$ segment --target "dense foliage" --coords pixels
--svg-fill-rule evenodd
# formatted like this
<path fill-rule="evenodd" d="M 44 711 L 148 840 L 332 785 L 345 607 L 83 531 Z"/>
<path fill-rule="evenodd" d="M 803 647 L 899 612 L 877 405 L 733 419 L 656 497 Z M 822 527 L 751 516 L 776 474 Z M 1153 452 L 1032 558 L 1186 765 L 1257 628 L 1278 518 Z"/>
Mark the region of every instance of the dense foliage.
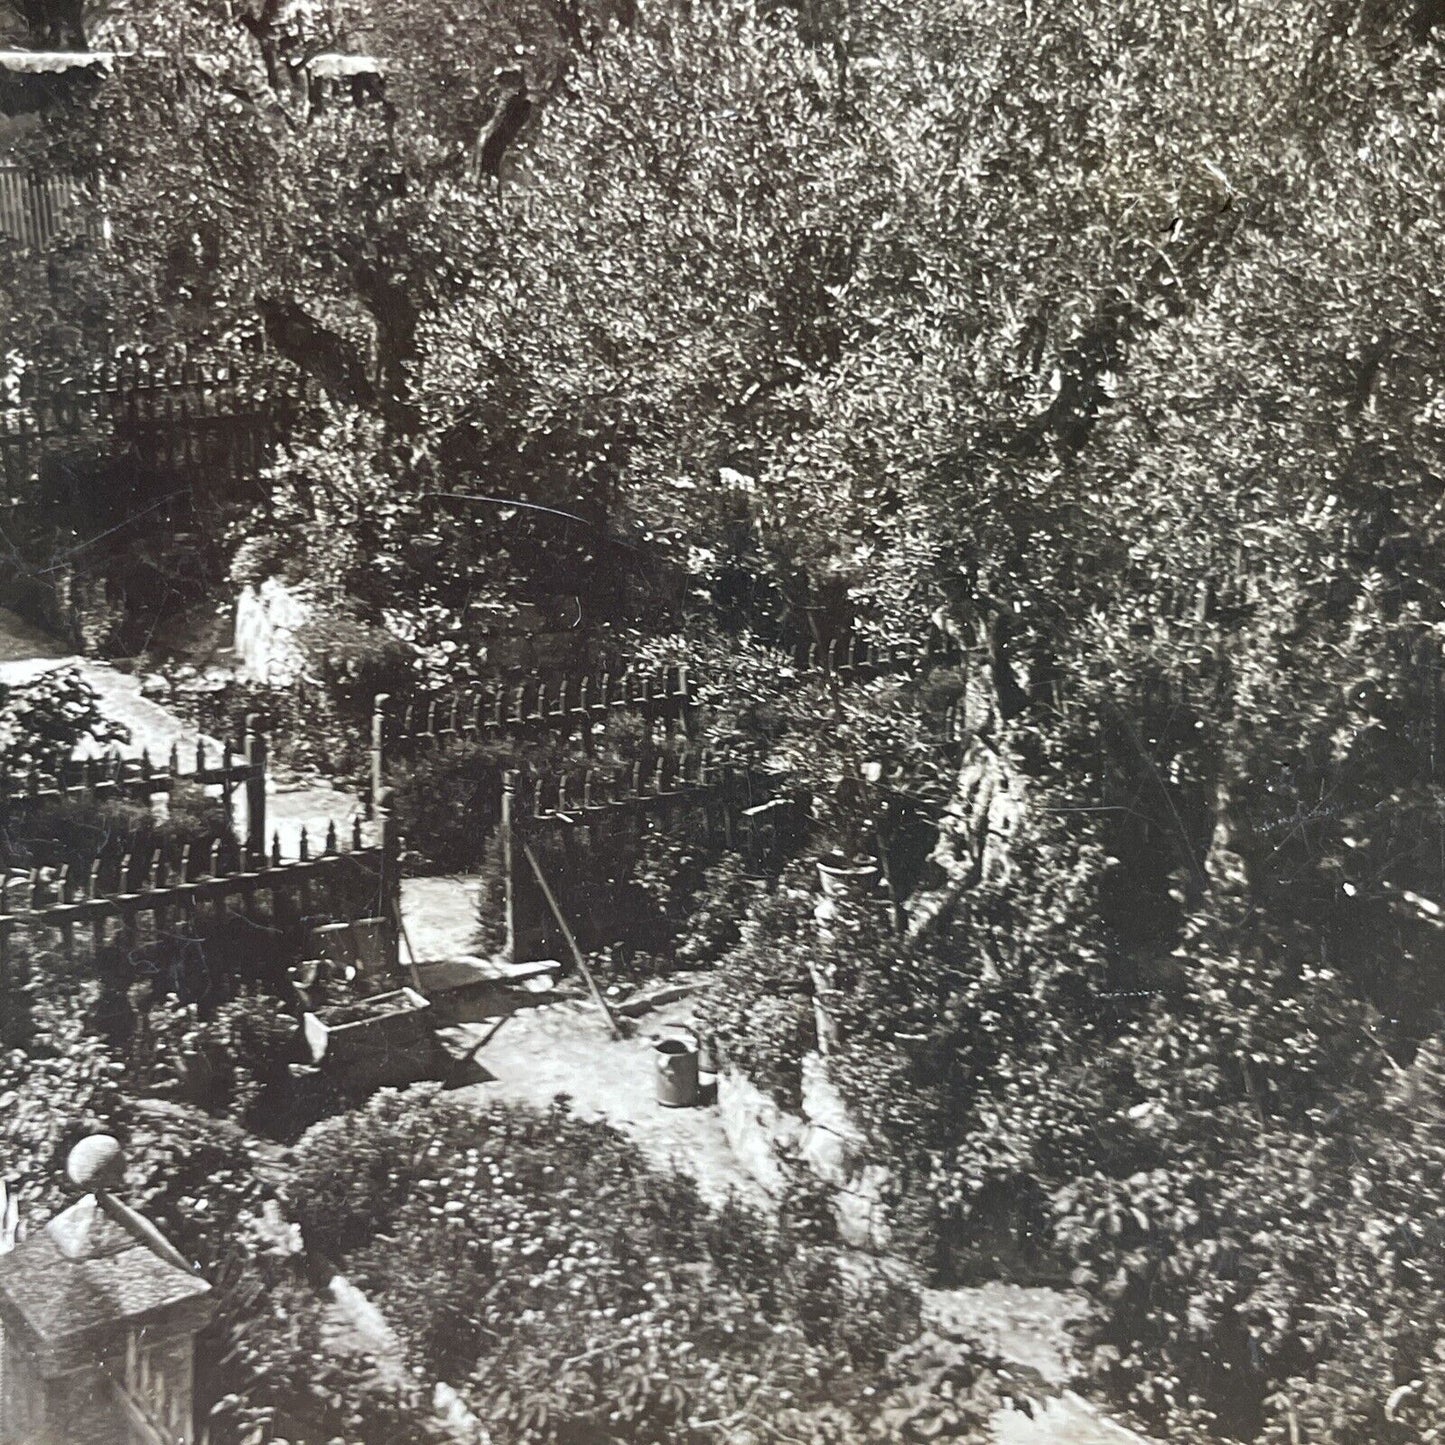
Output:
<path fill-rule="evenodd" d="M 321 1126 L 309 1135 L 297 1198 L 308 1243 L 336 1256 L 398 1326 L 409 1362 L 458 1388 L 471 1410 L 500 1437 L 522 1441 L 713 1441 L 745 1427 L 812 1439 L 818 1410 L 830 1417 L 838 1440 L 862 1439 L 873 1416 L 883 1360 L 916 1328 L 916 1305 L 908 1291 L 879 1275 L 847 1268 L 793 1231 L 780 1233 L 736 1204 L 715 1212 L 684 1179 L 652 1176 L 618 1135 L 572 1118 L 561 1101 L 546 1115 L 474 1110 L 444 1102 L 381 1096 L 359 1117 Z"/>
<path fill-rule="evenodd" d="M 735 938 L 709 922 L 693 946 L 723 956 L 714 1025 L 726 1055 L 790 1104 L 821 1017 L 838 1029 L 829 1067 L 894 1172 L 900 1210 L 938 1271 L 1070 1274 L 1095 1297 L 1098 1378 L 1177 1438 L 1426 1442 L 1441 1415 L 1437 1053 L 1441 1019 L 1441 698 L 1445 107 L 1438 5 L 1355 0 L 949 1 L 903 13 L 874 2 L 464 6 L 396 5 L 162 4 L 92 29 L 165 54 L 134 60 L 37 129 L 29 142 L 57 164 L 102 156 L 115 244 L 0 270 L 6 386 L 26 360 L 78 357 L 101 330 L 132 344 L 229 339 L 260 327 L 322 394 L 269 469 L 267 494 L 232 538 L 245 581 L 288 567 L 339 617 L 332 693 L 349 706 L 390 663 L 384 631 L 462 677 L 494 660 L 482 620 L 501 602 L 562 603 L 583 648 L 626 620 L 714 685 L 705 726 L 715 745 L 786 768 L 820 796 L 821 846 L 881 851 L 879 775 L 896 762 L 944 821 L 905 935 L 871 900 L 820 936 L 797 880 L 752 901 Z M 958 643 L 967 738 L 941 745 L 927 715 L 943 682 L 846 688 L 786 676 L 771 644 L 837 640 L 851 628 L 920 638 L 929 625 Z M 320 105 L 302 77 L 316 52 L 366 45 L 389 61 L 385 101 Z M 426 816 L 428 796 L 458 779 L 416 768 L 408 806 L 448 862 L 468 845 Z M 455 1344 L 459 1382 L 490 1347 L 462 1333 L 407 1342 L 430 1361 Z M 462 1205 L 490 1223 L 509 1196 L 481 1172 Z M 600 1429 L 593 1383 L 562 1384 L 560 1407 Z M 465 1380 L 474 1399 L 505 1414 L 486 1381 Z"/>

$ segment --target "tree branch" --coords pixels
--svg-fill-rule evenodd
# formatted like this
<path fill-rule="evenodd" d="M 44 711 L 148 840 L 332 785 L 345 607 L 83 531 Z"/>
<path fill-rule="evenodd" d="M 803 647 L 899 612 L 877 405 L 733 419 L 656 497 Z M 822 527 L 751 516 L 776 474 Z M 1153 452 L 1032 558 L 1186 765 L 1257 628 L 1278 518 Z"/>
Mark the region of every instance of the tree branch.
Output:
<path fill-rule="evenodd" d="M 377 406 L 378 395 L 364 357 L 358 348 L 314 319 L 296 301 L 262 297 L 257 304 L 267 339 L 280 353 L 321 384 L 335 399 L 369 408 Z"/>

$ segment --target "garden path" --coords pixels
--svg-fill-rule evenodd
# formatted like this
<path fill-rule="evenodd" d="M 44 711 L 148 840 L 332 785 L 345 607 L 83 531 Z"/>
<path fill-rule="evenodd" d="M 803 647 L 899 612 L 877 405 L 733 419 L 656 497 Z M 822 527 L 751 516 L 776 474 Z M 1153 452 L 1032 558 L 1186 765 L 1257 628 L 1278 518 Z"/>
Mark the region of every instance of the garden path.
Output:
<path fill-rule="evenodd" d="M 77 669 L 85 682 L 95 690 L 104 716 L 127 727 L 131 740 L 120 749 L 126 755 L 139 755 L 144 749 L 158 766 L 164 766 L 173 745 L 179 750 L 183 772 L 192 765 L 197 739 L 195 728 L 163 704 L 142 695 L 140 678 L 104 663 L 75 656 L 51 655 L 8 658 L 0 663 L 0 684 L 27 682 L 44 673 L 63 667 Z M 297 857 L 302 828 L 307 830 L 314 852 L 332 820 L 341 831 L 363 810 L 360 798 L 320 784 L 289 786 L 271 779 L 267 790 L 267 833 L 279 835 L 283 857 Z M 223 740 L 203 736 L 210 757 L 219 758 Z M 244 826 L 244 798 L 239 798 L 238 826 Z"/>
<path fill-rule="evenodd" d="M 122 751 L 137 755 L 145 748 L 157 765 L 164 765 L 174 744 L 180 751 L 183 769 L 190 765 L 197 739 L 194 728 L 164 704 L 141 695 L 141 678 L 114 666 L 70 653 L 63 645 L 5 609 L 0 609 L 0 686 L 23 683 L 62 667 L 74 667 L 96 692 L 104 715 L 128 728 L 132 740 Z M 293 785 L 272 782 L 267 796 L 267 832 L 279 835 L 283 857 L 297 857 L 302 829 L 307 831 L 313 852 L 321 846 L 329 821 L 348 833 L 353 819 L 363 811 L 362 799 L 319 782 Z M 464 939 L 460 915 L 474 906 L 467 903 L 464 880 L 452 888 L 450 897 L 441 889 L 414 886 L 434 880 L 406 880 L 403 885 L 402 913 L 419 958 L 450 957 L 472 952 L 469 939 L 475 925 L 468 920 Z M 204 738 L 211 755 L 220 755 L 221 740 Z M 240 800 L 239 826 L 244 826 L 244 798 Z"/>
<path fill-rule="evenodd" d="M 630 1038 L 615 1039 L 594 1003 L 569 1001 L 526 1010 L 510 1017 L 479 1056 L 491 1080 L 465 1086 L 453 1095 L 482 1108 L 496 1100 L 545 1109 L 559 1093 L 567 1095 L 578 1117 L 606 1121 L 631 1140 L 654 1167 L 690 1175 L 706 1202 L 721 1204 L 731 1193 L 758 1208 L 770 1208 L 765 1191 L 737 1164 L 715 1110 L 707 1108 L 667 1108 L 656 1102 L 654 1044 L 660 1038 L 673 1035 L 691 1019 L 691 1007 L 685 999 L 649 1013 Z M 480 1038 L 486 1027 L 466 1026 Z"/>
<path fill-rule="evenodd" d="M 772 1201 L 735 1157 L 712 1108 L 668 1109 L 656 1103 L 652 1044 L 690 1022 L 693 1006 L 684 999 L 650 1012 L 628 1039 L 614 1039 L 594 1005 L 572 1001 L 517 1013 L 486 1046 L 481 1059 L 491 1079 L 457 1091 L 481 1107 L 495 1099 L 545 1109 L 558 1094 L 567 1094 L 579 1116 L 606 1121 L 632 1140 L 655 1167 L 683 1171 L 694 1179 L 703 1198 L 716 1205 L 732 1193 L 767 1211 Z M 990 1285 L 925 1294 L 925 1318 L 942 1333 L 978 1340 L 1011 1362 L 1036 1372 L 1050 1392 L 1033 1403 L 1033 1413 L 1004 1409 L 990 1421 L 994 1445 L 1151 1445 L 1146 1439 L 1107 1419 L 1085 1400 L 1065 1388 L 1069 1373 L 1068 1321 L 1081 1308 L 1078 1297 L 1063 1291 Z M 6 610 L 0 609 L 0 684 L 22 682 L 60 666 L 76 666 L 98 694 L 105 714 L 131 729 L 133 751 L 145 748 L 162 763 L 173 745 L 193 750 L 195 734 L 183 720 L 161 704 L 141 696 L 139 679 L 111 666 L 77 657 Z M 476 880 L 462 877 L 407 880 L 403 887 L 403 916 L 412 946 L 422 961 L 470 955 L 476 915 Z M 280 833 L 284 854 L 295 856 L 302 826 L 317 840 L 331 819 L 343 827 L 362 809 L 358 797 L 315 784 L 280 788 L 268 797 L 268 824 Z M 334 1301 L 342 1338 L 385 1325 L 342 1279 Z"/>
<path fill-rule="evenodd" d="M 402 910 L 408 941 L 418 961 L 425 962 L 463 958 L 475 955 L 478 928 L 479 882 L 476 877 L 454 876 L 403 878 L 402 887 Z"/>

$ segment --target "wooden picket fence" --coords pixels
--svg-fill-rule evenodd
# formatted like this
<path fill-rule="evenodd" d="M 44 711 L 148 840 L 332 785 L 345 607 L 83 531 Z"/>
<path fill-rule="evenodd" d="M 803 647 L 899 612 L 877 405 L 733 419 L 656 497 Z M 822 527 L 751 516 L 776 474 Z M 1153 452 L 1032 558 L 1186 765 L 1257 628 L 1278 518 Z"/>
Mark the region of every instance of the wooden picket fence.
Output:
<path fill-rule="evenodd" d="M 719 827 L 732 846 L 731 821 L 737 810 L 774 797 L 780 781 L 777 775 L 720 759 L 708 749 L 683 749 L 661 752 L 649 767 L 641 764 L 571 768 L 527 774 L 513 770 L 504 776 L 504 794 L 510 777 L 514 793 L 525 801 L 526 811 L 513 816 L 526 825 L 570 825 L 581 820 L 596 821 L 608 816 L 633 819 L 648 815 L 667 817 L 703 805 L 718 804 Z"/>
<path fill-rule="evenodd" d="M 672 666 L 611 672 L 530 674 L 482 685 L 398 699 L 384 694 L 374 698 L 371 741 L 371 804 L 377 806 L 392 761 L 459 744 L 493 738 L 522 738 L 556 734 L 589 740 L 593 728 L 621 715 L 635 715 L 672 733 L 686 725 L 696 707 L 685 666 Z"/>
<path fill-rule="evenodd" d="M 253 481 L 303 406 L 307 393 L 301 378 L 271 357 L 234 350 L 205 360 L 171 359 L 168 364 L 141 357 L 116 360 L 75 377 L 53 372 L 28 373 L 20 379 L 18 404 L 0 412 L 0 474 L 10 492 L 19 489 L 35 472 L 47 448 L 98 430 L 113 455 L 129 457 L 141 471 L 168 485 L 208 481 L 219 484 Z"/>
<path fill-rule="evenodd" d="M 874 639 L 856 631 L 822 644 L 809 640 L 797 643 L 788 652 L 793 668 L 800 674 L 821 674 L 852 682 L 917 671 L 926 672 L 932 668 L 959 665 L 965 652 L 952 638 L 937 629 L 930 629 L 922 643 L 914 639 Z"/>
<path fill-rule="evenodd" d="M 13 812 L 18 805 L 38 805 L 81 797 L 101 802 L 115 798 L 147 805 L 152 798 L 189 786 L 220 789 L 228 824 L 235 826 L 234 798 L 238 791 L 246 792 L 252 809 L 264 819 L 264 757 L 254 756 L 256 735 L 250 735 L 239 754 L 230 742 L 224 744 L 218 760 L 202 738 L 195 741 L 193 769 L 183 772 L 179 744 L 174 744 L 164 765 L 157 768 L 146 748 L 137 756 L 126 756 L 118 748 L 88 759 L 67 758 L 45 764 L 33 762 L 21 773 L 0 770 L 0 813 Z"/>
<path fill-rule="evenodd" d="M 236 830 L 238 793 L 245 803 L 246 846 L 257 856 L 266 850 L 266 790 L 268 743 L 257 714 L 248 714 L 240 748 L 227 741 L 221 745 L 219 759 L 201 737 L 187 753 L 194 769 L 183 771 L 181 746 L 173 745 L 163 766 L 156 765 L 145 747 L 135 756 L 113 749 L 91 758 L 63 757 L 32 761 L 23 772 L 0 771 L 0 815 L 12 819 L 45 804 L 85 798 L 97 804 L 116 799 L 149 806 L 154 798 L 169 795 L 186 786 L 218 789 L 228 829 Z"/>
<path fill-rule="evenodd" d="M 0 233 L 28 248 L 44 246 L 61 237 L 101 235 L 103 226 L 99 208 L 92 202 L 84 181 L 69 175 L 44 175 L 17 164 L 0 164 Z"/>
<path fill-rule="evenodd" d="M 93 949 L 104 947 L 117 924 L 127 939 L 135 939 L 145 918 L 162 934 L 183 918 L 194 927 L 202 913 L 253 916 L 262 897 L 270 901 L 272 915 L 316 922 L 336 898 L 364 895 L 380 919 L 388 967 L 399 967 L 401 842 L 384 807 L 377 820 L 378 843 L 367 843 L 359 815 L 340 830 L 332 820 L 319 840 L 301 828 L 295 858 L 284 858 L 279 832 L 266 833 L 267 739 L 252 714 L 240 750 L 225 745 L 218 760 L 199 739 L 194 748 L 195 769 L 182 771 L 180 747 L 173 748 L 165 766 L 155 767 L 147 754 L 64 761 L 48 773 L 36 766 L 19 775 L 0 776 L 0 815 L 14 819 L 56 800 L 121 798 L 145 804 L 185 786 L 218 789 L 232 833 L 199 850 L 187 844 L 141 853 L 126 838 L 109 839 L 82 876 L 73 876 L 68 866 L 30 868 L 19 874 L 0 866 L 0 991 L 7 984 L 7 941 L 18 928 L 55 932 L 68 955 L 73 950 L 77 928 L 89 927 Z M 236 834 L 237 797 L 245 803 L 244 827 Z"/>
<path fill-rule="evenodd" d="M 472 687 L 407 698 L 377 697 L 374 707 L 374 731 L 383 746 L 409 751 L 498 734 L 553 731 L 579 734 L 625 712 L 661 722 L 685 720 L 694 704 L 686 666 L 665 666 L 619 672 L 552 673 L 533 672 Z"/>
<path fill-rule="evenodd" d="M 233 346 L 221 352 L 197 357 L 182 349 L 152 354 L 139 352 L 118 355 L 76 375 L 55 369 L 26 371 L 19 380 L 19 399 L 41 425 L 53 431 L 74 430 L 90 416 L 101 415 L 119 421 L 128 416 L 132 401 L 143 408 L 146 398 L 154 398 L 157 410 L 163 411 L 168 400 L 175 411 L 188 402 L 194 411 L 203 407 L 207 398 L 242 399 L 257 407 L 269 401 L 298 400 L 302 394 L 300 378 L 269 353 Z"/>
<path fill-rule="evenodd" d="M 92 949 L 99 950 L 109 943 L 115 923 L 130 940 L 139 934 L 142 917 L 148 914 L 157 933 L 169 932 L 180 917 L 195 920 L 201 910 L 254 916 L 260 896 L 269 895 L 273 913 L 288 912 L 299 920 L 313 918 L 330 897 L 356 889 L 359 880 L 367 879 L 379 902 L 396 877 L 393 847 L 364 844 L 358 819 L 345 846 L 332 823 L 320 852 L 313 854 L 304 834 L 298 858 L 282 859 L 278 840 L 258 857 L 244 841 L 217 841 L 204 853 L 185 845 L 178 853 L 137 856 L 128 852 L 96 859 L 86 877 L 71 877 L 67 868 L 30 870 L 24 876 L 0 872 L 0 991 L 5 985 L 6 941 L 19 927 L 56 932 L 67 954 L 73 951 L 77 927 L 90 927 Z M 392 940 L 390 965 L 399 964 Z"/>
<path fill-rule="evenodd" d="M 372 798 L 379 794 L 390 761 L 458 743 L 494 737 L 579 736 L 585 743 L 594 729 L 621 715 L 637 716 L 672 733 L 687 730 L 702 701 L 687 664 L 667 664 L 610 671 L 530 673 L 499 678 L 491 682 L 406 697 L 379 696 L 374 700 L 372 730 Z M 871 640 L 856 634 L 821 646 L 813 642 L 794 649 L 790 663 L 798 675 L 834 677 L 846 683 L 949 665 L 964 666 L 968 658 L 953 640 L 935 631 L 924 642 Z M 955 716 L 945 725 L 955 733 L 960 725 Z"/>

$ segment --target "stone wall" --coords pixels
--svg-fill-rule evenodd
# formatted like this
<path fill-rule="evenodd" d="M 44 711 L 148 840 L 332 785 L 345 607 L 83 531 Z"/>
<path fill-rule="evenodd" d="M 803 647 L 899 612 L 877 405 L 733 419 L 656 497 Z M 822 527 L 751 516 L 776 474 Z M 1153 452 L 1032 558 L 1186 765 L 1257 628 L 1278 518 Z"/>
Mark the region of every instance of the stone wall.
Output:
<path fill-rule="evenodd" d="M 887 1171 L 869 1159 L 867 1144 L 828 1075 L 825 1059 L 813 1052 L 803 1062 L 802 1117 L 783 1109 L 743 1076 L 726 1071 L 719 1075 L 717 1100 L 720 1120 L 731 1150 L 752 1178 L 773 1197 L 781 1197 L 799 1169 L 806 1169 L 831 1189 L 840 1237 L 854 1247 L 882 1250 L 891 1242 L 886 1199 L 890 1179 Z"/>
<path fill-rule="evenodd" d="M 237 599 L 233 647 L 243 676 L 249 680 L 285 685 L 295 680 L 303 668 L 304 659 L 295 641 L 296 633 L 312 616 L 311 606 L 298 591 L 271 577 L 257 587 L 247 586 Z"/>
<path fill-rule="evenodd" d="M 790 1176 L 788 1162 L 797 1156 L 805 1126 L 800 1118 L 784 1110 L 742 1075 L 726 1070 L 719 1074 L 717 1084 L 717 1104 L 721 1123 L 730 1148 L 749 1175 L 771 1195 L 778 1197 L 784 1193 Z"/>
<path fill-rule="evenodd" d="M 871 1161 L 867 1142 L 833 1083 L 822 1055 L 814 1053 L 804 1059 L 802 1089 L 804 1131 L 800 1148 L 801 1158 L 814 1175 L 832 1188 L 841 1238 L 854 1247 L 883 1250 L 889 1246 L 890 1234 L 886 1197 L 890 1179 L 887 1169 Z"/>

